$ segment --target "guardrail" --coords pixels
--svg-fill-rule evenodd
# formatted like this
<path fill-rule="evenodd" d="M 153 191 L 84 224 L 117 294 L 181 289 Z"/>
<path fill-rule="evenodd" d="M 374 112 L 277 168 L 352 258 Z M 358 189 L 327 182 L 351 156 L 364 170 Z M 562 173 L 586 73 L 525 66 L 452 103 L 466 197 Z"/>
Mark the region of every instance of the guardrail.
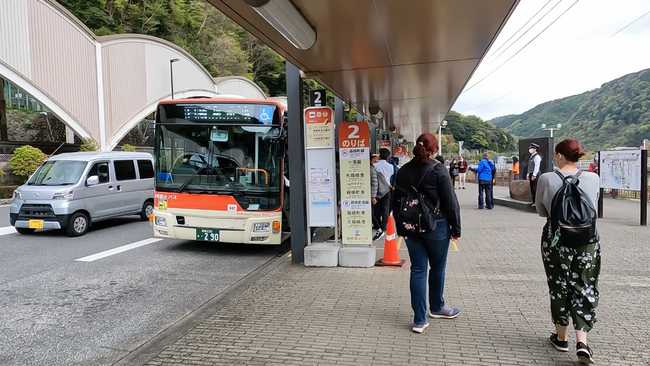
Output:
<path fill-rule="evenodd" d="M 640 199 L 640 192 L 638 191 L 623 190 L 605 189 L 604 193 L 612 198 L 625 199 Z M 511 170 L 508 168 L 497 168 L 495 186 L 508 186 L 513 179 Z M 580 169 L 587 170 L 589 165 L 590 161 L 581 161 L 579 164 Z M 476 182 L 476 176 L 474 172 L 469 171 L 467 176 L 468 181 L 472 181 Z M 650 203 L 650 196 L 649 201 Z M 650 190 L 650 184 L 649 187 Z"/>

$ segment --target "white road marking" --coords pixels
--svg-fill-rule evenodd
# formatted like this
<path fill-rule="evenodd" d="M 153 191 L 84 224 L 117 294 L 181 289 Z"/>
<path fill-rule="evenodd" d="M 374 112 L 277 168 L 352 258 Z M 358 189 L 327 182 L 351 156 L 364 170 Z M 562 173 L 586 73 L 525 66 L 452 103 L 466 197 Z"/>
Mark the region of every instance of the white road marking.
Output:
<path fill-rule="evenodd" d="M 12 226 L 8 226 L 4 227 L 0 227 L 0 236 L 2 236 L 16 233 L 17 232 L 15 228 Z"/>
<path fill-rule="evenodd" d="M 75 259 L 75 261 L 90 262 L 98 260 L 133 249 L 140 247 L 158 242 L 164 240 L 160 238 L 151 238 L 143 240 L 118 247 L 81 258 Z"/>

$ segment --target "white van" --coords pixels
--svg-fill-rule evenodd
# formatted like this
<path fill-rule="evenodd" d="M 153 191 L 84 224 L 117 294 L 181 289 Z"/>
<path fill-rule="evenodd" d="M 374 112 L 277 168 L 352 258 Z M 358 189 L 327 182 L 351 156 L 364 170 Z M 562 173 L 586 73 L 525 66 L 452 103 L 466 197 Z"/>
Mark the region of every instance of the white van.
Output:
<path fill-rule="evenodd" d="M 93 222 L 120 216 L 138 214 L 145 221 L 153 212 L 153 200 L 154 172 L 152 156 L 148 153 L 126 152 L 82 152 L 61 154 L 51 157 L 39 167 L 26 183 L 15 190 L 10 209 L 10 222 L 20 234 L 29 234 L 36 230 L 62 229 L 70 236 L 79 236 L 85 234 Z"/>

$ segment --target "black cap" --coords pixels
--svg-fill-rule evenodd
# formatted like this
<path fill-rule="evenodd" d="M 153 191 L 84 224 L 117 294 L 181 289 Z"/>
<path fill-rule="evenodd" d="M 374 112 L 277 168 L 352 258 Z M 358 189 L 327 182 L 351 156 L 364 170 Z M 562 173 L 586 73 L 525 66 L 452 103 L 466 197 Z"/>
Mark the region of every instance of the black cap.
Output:
<path fill-rule="evenodd" d="M 540 146 L 539 145 L 535 143 L 531 143 L 529 146 L 529 148 L 533 148 L 537 150 L 538 150 Z"/>

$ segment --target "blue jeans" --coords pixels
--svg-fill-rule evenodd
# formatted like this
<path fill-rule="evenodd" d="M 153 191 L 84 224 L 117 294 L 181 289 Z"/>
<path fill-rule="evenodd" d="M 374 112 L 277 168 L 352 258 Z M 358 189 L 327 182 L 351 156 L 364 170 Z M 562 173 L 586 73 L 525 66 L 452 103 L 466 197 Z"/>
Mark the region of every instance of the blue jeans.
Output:
<path fill-rule="evenodd" d="M 411 303 L 414 314 L 414 324 L 419 325 L 427 323 L 427 271 L 431 265 L 428 277 L 429 292 L 428 296 L 431 312 L 438 312 L 443 308 L 444 304 L 443 292 L 444 288 L 445 273 L 450 235 L 449 226 L 446 219 L 437 220 L 436 231 L 405 238 L 411 263 L 410 283 Z"/>
<path fill-rule="evenodd" d="M 492 209 L 494 205 L 493 202 L 493 186 L 492 181 L 484 181 L 482 179 L 479 183 L 479 191 L 478 204 L 479 208 L 484 208 L 484 200 L 483 196 L 485 195 L 485 204 L 488 209 Z"/>

